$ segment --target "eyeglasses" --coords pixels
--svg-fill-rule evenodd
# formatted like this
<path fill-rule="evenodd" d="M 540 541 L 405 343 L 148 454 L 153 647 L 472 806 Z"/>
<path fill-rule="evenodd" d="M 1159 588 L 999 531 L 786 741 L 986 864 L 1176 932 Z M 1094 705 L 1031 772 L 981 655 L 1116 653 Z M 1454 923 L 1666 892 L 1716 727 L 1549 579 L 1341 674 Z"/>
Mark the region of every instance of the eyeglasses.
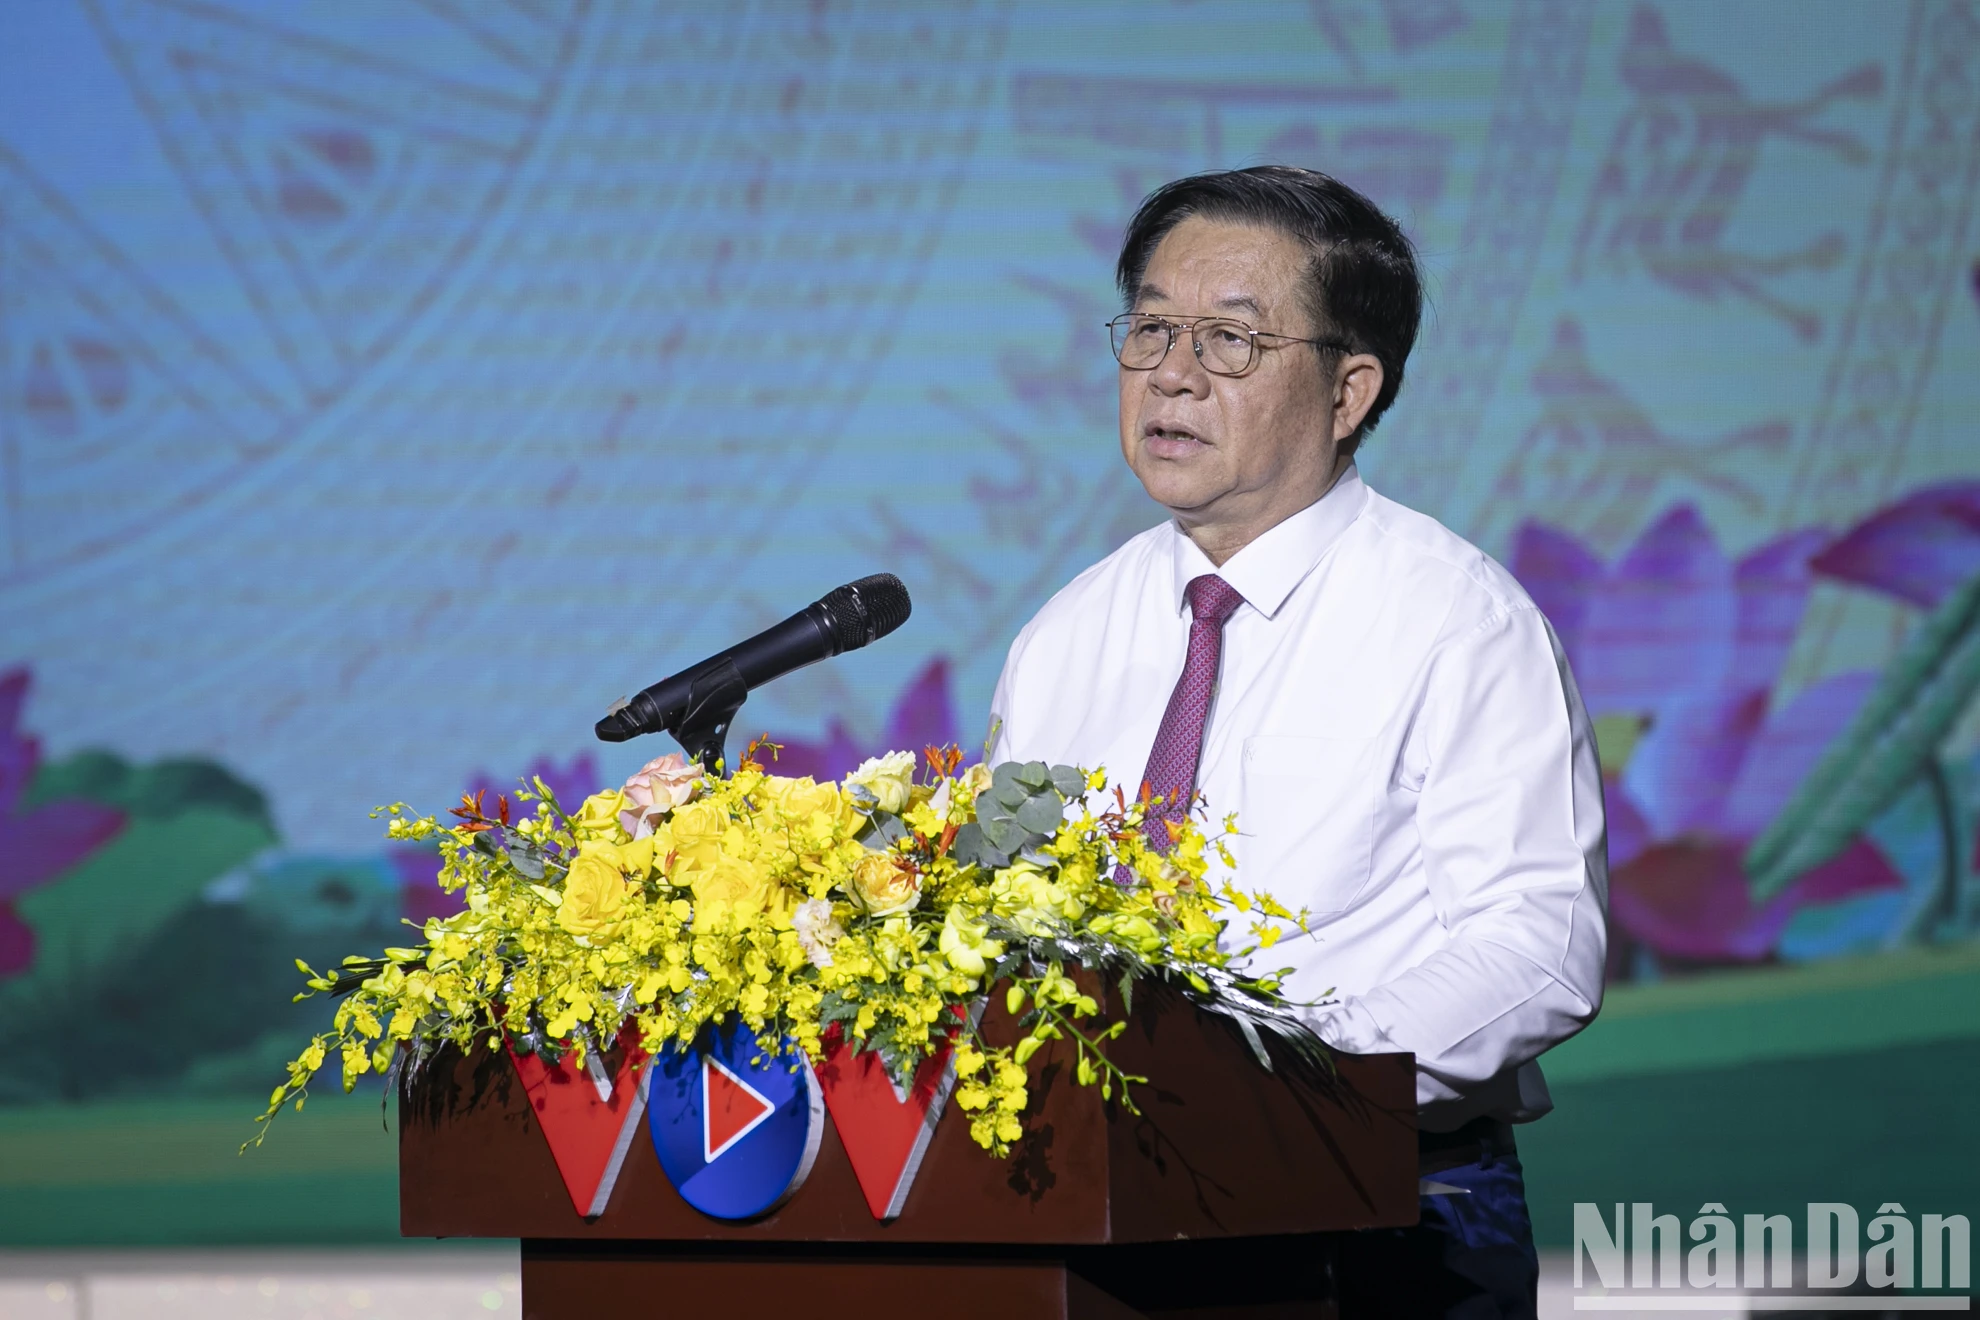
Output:
<path fill-rule="evenodd" d="M 1206 371 L 1232 377 L 1246 373 L 1256 361 L 1261 339 L 1320 345 L 1346 352 L 1351 346 L 1334 338 L 1304 338 L 1256 330 L 1243 322 L 1228 318 L 1202 318 L 1178 322 L 1148 314 L 1128 313 L 1113 319 L 1108 325 L 1113 353 L 1123 367 L 1133 370 L 1152 370 L 1164 360 L 1182 331 L 1189 331 L 1194 354 Z"/>

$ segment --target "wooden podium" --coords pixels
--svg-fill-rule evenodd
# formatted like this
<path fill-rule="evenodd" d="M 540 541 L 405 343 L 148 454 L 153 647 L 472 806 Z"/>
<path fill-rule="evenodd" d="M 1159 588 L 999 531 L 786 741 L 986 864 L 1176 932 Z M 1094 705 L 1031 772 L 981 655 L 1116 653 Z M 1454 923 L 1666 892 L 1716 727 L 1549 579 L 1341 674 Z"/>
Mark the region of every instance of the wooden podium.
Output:
<path fill-rule="evenodd" d="M 718 1316 L 735 1320 L 902 1316 L 1050 1318 L 1331 1316 L 1331 1234 L 1417 1222 L 1418 1168 L 1412 1055 L 1339 1056 L 1332 1081 L 1293 1081 L 1284 1066 L 1267 1073 L 1230 1026 L 1177 1000 L 1157 1008 L 1143 1003 L 1110 1053 L 1127 1072 L 1148 1077 L 1135 1116 L 1071 1081 L 1069 1052 L 1041 1051 L 1031 1062 L 1033 1105 L 1026 1139 L 1003 1161 L 972 1145 L 960 1111 L 943 1117 L 897 1220 L 874 1220 L 830 1121 L 809 1180 L 782 1206 L 757 1222 L 731 1223 L 703 1217 L 672 1190 L 644 1130 L 637 1133 L 604 1214 L 578 1217 L 506 1057 L 441 1058 L 401 1104 L 401 1232 L 408 1236 L 521 1238 L 525 1320 L 610 1320 L 638 1316 Z M 983 1024 L 989 1040 L 1011 1039 L 1013 1026 L 994 1006 Z"/>

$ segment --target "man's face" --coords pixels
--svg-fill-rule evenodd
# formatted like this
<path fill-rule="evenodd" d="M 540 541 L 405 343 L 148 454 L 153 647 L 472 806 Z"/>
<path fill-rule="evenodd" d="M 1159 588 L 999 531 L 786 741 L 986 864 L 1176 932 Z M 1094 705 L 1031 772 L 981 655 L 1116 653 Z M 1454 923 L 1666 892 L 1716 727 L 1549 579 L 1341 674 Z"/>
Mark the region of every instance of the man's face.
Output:
<path fill-rule="evenodd" d="M 1188 334 L 1182 332 L 1163 361 L 1151 370 L 1120 369 L 1120 432 L 1123 455 L 1151 497 L 1169 509 L 1187 530 L 1238 534 L 1226 553 L 1320 497 L 1333 479 L 1336 460 L 1334 380 L 1322 372 L 1314 346 L 1261 338 L 1251 369 L 1238 378 L 1212 374 L 1196 359 Z M 1298 241 L 1275 230 L 1190 217 L 1177 225 L 1159 243 L 1144 273 L 1140 297 L 1133 310 L 1185 321 L 1210 316 L 1233 317 L 1258 330 L 1307 338 L 1317 334 L 1301 298 L 1302 276 L 1311 256 Z"/>

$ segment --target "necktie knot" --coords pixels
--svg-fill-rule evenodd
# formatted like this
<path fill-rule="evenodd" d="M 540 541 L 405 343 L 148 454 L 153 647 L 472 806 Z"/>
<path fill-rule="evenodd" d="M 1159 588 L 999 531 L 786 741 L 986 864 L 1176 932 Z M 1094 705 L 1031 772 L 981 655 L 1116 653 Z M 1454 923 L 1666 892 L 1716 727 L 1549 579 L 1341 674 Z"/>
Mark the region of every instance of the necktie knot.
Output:
<path fill-rule="evenodd" d="M 1192 579 L 1187 585 L 1185 593 L 1191 607 L 1194 621 L 1220 627 L 1244 600 L 1240 593 L 1216 574 L 1205 574 Z"/>

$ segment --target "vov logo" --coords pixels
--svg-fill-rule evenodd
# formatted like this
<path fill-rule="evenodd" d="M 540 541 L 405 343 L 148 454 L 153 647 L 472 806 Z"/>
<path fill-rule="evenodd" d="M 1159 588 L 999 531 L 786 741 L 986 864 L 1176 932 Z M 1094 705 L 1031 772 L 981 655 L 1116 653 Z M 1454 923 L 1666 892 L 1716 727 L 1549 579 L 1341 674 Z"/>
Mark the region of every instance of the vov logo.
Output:
<path fill-rule="evenodd" d="M 1612 1220 L 1601 1204 L 1577 1202 L 1573 1207 L 1573 1281 L 1575 1310 L 1719 1310 L 1728 1308 L 1730 1290 L 1739 1290 L 1753 1310 L 1967 1311 L 1971 1309 L 1971 1227 L 1965 1214 L 1909 1213 L 1898 1202 L 1884 1202 L 1867 1218 L 1846 1202 L 1809 1202 L 1800 1223 L 1787 1213 L 1732 1213 L 1724 1203 L 1708 1202 L 1685 1224 L 1676 1213 L 1658 1213 L 1653 1203 L 1614 1204 Z"/>

